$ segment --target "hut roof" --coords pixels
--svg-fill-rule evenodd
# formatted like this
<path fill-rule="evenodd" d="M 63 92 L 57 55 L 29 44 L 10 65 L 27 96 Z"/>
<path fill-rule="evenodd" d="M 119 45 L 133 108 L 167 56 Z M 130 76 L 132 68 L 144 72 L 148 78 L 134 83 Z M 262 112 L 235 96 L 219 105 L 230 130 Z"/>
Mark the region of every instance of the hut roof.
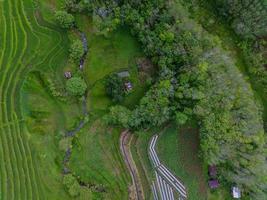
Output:
<path fill-rule="evenodd" d="M 210 188 L 213 189 L 217 188 L 219 185 L 219 181 L 216 179 L 212 180 L 211 179 L 208 183 Z"/>
<path fill-rule="evenodd" d="M 232 187 L 232 192 L 233 198 L 237 198 L 235 199 L 241 198 L 241 190 L 237 187 Z"/>
<path fill-rule="evenodd" d="M 131 82 L 127 82 L 126 81 L 125 86 L 128 91 L 132 89 L 132 83 Z"/>
<path fill-rule="evenodd" d="M 71 72 L 68 71 L 64 73 L 65 78 L 71 78 L 72 77 Z"/>
<path fill-rule="evenodd" d="M 118 72 L 117 75 L 122 78 L 129 77 L 130 75 L 128 71 L 121 71 L 123 72 Z"/>

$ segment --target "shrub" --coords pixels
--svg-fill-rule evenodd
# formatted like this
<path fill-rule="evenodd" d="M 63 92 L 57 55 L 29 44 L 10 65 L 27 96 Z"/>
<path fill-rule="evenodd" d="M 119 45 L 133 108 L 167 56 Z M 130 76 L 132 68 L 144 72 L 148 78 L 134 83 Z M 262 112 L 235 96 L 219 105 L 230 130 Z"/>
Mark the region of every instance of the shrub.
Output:
<path fill-rule="evenodd" d="M 74 19 L 73 15 L 70 14 L 65 11 L 56 11 L 55 16 L 55 18 L 57 22 L 62 28 L 67 29 L 72 28 L 74 25 Z"/>
<path fill-rule="evenodd" d="M 69 55 L 72 62 L 76 63 L 80 63 L 79 62 L 82 57 L 84 53 L 83 45 L 81 41 L 79 40 L 75 40 L 71 45 L 69 52 L 70 52 L 70 55 Z"/>
<path fill-rule="evenodd" d="M 68 175 L 64 175 L 63 180 L 63 184 L 71 197 L 74 197 L 79 196 L 80 192 L 80 187 L 78 182 L 75 177 L 71 174 L 66 174 Z"/>
<path fill-rule="evenodd" d="M 125 128 L 127 128 L 129 127 L 129 123 L 131 116 L 131 111 L 126 108 L 122 106 L 115 106 L 110 108 L 110 113 L 104 117 L 105 122 L 109 124 L 115 125 L 119 125 Z"/>
<path fill-rule="evenodd" d="M 112 74 L 108 76 L 105 81 L 106 93 L 111 97 L 114 102 L 120 102 L 124 99 L 125 93 L 124 86 L 122 78 L 121 78 L 116 74 Z"/>
<path fill-rule="evenodd" d="M 68 80 L 67 81 L 66 85 L 66 89 L 68 93 L 74 96 L 80 96 L 84 95 L 85 92 L 87 88 L 87 86 L 84 80 L 80 77 L 74 77 Z"/>

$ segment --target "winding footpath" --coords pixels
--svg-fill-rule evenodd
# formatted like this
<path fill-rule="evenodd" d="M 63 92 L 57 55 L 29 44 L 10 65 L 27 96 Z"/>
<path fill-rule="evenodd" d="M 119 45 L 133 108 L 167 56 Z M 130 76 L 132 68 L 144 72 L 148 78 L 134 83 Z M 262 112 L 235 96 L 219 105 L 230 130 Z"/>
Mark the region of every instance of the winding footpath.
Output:
<path fill-rule="evenodd" d="M 179 195 L 179 199 L 185 199 L 187 198 L 187 194 L 186 187 L 172 174 L 168 168 L 161 163 L 155 150 L 156 143 L 158 138 L 158 135 L 154 135 L 151 140 L 150 142 L 149 149 L 149 155 L 155 171 L 156 181 L 153 181 L 151 186 L 153 194 L 154 200 L 160 200 L 158 199 L 165 200 L 174 200 L 174 191 L 176 191 Z"/>
<path fill-rule="evenodd" d="M 132 135 L 127 130 L 123 132 L 122 131 L 120 138 L 120 147 L 123 157 L 123 158 L 130 173 L 132 179 L 132 183 L 134 187 L 134 195 L 136 200 L 144 200 L 144 197 L 142 189 L 141 183 L 136 166 L 132 157 L 129 145 Z"/>

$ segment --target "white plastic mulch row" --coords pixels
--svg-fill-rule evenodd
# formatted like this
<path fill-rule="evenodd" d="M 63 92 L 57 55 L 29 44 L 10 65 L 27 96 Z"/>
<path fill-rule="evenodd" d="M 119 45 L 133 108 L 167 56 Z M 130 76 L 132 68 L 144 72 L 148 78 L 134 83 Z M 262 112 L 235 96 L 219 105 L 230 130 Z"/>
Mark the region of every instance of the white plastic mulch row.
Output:
<path fill-rule="evenodd" d="M 149 154 L 152 162 L 156 170 L 155 172 L 156 174 L 157 185 L 158 187 L 160 196 L 162 200 L 174 200 L 173 187 L 182 197 L 186 198 L 187 196 L 185 188 L 185 186 L 160 162 L 156 152 L 155 149 L 156 142 L 158 138 L 158 135 L 154 135 L 151 140 L 149 147 Z M 152 188 L 154 199 L 154 200 L 158 200 L 157 189 L 154 182 L 152 184 Z"/>

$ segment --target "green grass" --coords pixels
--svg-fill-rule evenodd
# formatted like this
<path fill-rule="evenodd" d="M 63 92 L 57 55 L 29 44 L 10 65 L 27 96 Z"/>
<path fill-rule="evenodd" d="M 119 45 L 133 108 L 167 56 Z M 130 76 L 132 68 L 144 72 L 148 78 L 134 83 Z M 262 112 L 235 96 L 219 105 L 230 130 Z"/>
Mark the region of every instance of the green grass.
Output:
<path fill-rule="evenodd" d="M 74 173 L 81 178 L 82 181 L 98 186 L 101 185 L 105 187 L 105 192 L 99 193 L 93 192 L 96 199 L 123 199 L 127 199 L 128 195 L 128 190 L 127 186 L 130 182 L 130 178 L 126 169 L 123 161 L 121 156 L 118 144 L 120 134 L 120 130 L 114 129 L 110 129 L 103 124 L 100 120 L 98 120 L 91 123 L 82 130 L 79 134 L 75 143 L 76 145 L 73 146 L 73 152 L 70 163 L 70 166 Z"/>
<path fill-rule="evenodd" d="M 202 165 L 203 165 L 198 157 L 199 144 L 199 140 L 197 130 L 193 128 L 178 128 L 174 125 L 170 125 L 160 136 L 156 147 L 158 154 L 159 158 L 178 178 L 182 180 L 186 187 L 188 192 L 188 200 L 203 200 L 207 198 L 206 192 L 207 192 L 205 177 L 203 173 Z"/>
<path fill-rule="evenodd" d="M 140 49 L 137 42 L 129 33 L 127 29 L 125 30 L 122 28 L 117 31 L 113 33 L 107 38 L 102 36 L 90 35 L 88 36 L 89 40 L 89 44 L 90 52 L 89 50 L 88 60 L 85 67 L 86 78 L 88 81 L 90 87 L 97 81 L 102 79 L 109 74 L 115 71 L 123 70 L 124 69 L 128 69 L 131 63 L 133 58 L 140 55 Z"/>
<path fill-rule="evenodd" d="M 142 187 L 144 191 L 145 199 L 153 199 L 152 193 L 151 190 L 151 182 L 154 176 L 153 169 L 148 156 L 148 147 L 149 141 L 153 134 L 153 131 L 150 131 L 146 132 L 136 132 L 134 135 L 133 142 L 129 145 L 131 145 L 131 152 L 136 165 L 138 170 L 139 176 L 141 177 L 141 181 Z"/>
<path fill-rule="evenodd" d="M 10 1 L 0 1 L 0 23 L 1 29 L 0 33 L 2 40 L 0 55 L 0 68 L 1 72 L 0 77 L 1 104 L 0 111 L 0 136 L 1 144 L 0 152 L 1 163 L 6 163 L 0 167 L 1 184 L 0 193 L 0 199 L 59 199 L 67 197 L 64 190 L 55 191 L 56 188 L 54 184 L 60 185 L 60 176 L 54 177 L 54 171 L 60 172 L 55 166 L 49 167 L 55 163 L 53 159 L 49 158 L 47 163 L 40 155 L 40 149 L 48 148 L 52 152 L 54 144 L 50 139 L 54 136 L 45 136 L 43 139 L 37 138 L 37 134 L 32 128 L 30 133 L 26 126 L 25 116 L 21 107 L 23 92 L 21 94 L 21 88 L 28 72 L 34 69 L 42 69 L 51 70 L 60 65 L 62 61 L 66 59 L 66 51 L 62 49 L 68 42 L 66 38 L 56 26 L 41 19 L 34 14 L 33 3 L 31 0 L 19 1 L 12 0 Z M 43 126 L 44 130 L 46 125 L 49 131 L 52 126 L 52 121 L 47 121 Z M 36 97 L 35 105 L 45 104 L 41 99 Z M 51 109 L 51 105 L 47 104 L 47 109 Z M 45 107 L 39 106 L 38 109 L 44 109 Z M 53 157 L 52 153 L 46 155 Z"/>
<path fill-rule="evenodd" d="M 132 37 L 127 27 L 121 27 L 117 30 L 106 37 L 96 34 L 92 25 L 91 19 L 82 15 L 77 15 L 76 20 L 79 27 L 87 35 L 89 46 L 89 52 L 86 59 L 84 71 L 85 73 L 85 78 L 89 86 L 88 97 L 88 109 L 94 112 L 105 112 L 110 106 L 115 104 L 107 96 L 105 91 L 104 82 L 105 77 L 111 73 L 123 70 L 128 70 L 130 73 L 130 79 L 135 89 L 127 96 L 122 104 L 130 108 L 133 108 L 144 94 L 147 89 L 147 84 L 142 84 L 138 77 L 137 64 L 136 66 L 135 59 L 144 56 L 136 39 Z"/>
<path fill-rule="evenodd" d="M 230 191 L 227 191 L 223 188 L 218 188 L 220 189 L 216 189 L 216 191 L 211 191 L 213 192 L 209 191 L 208 194 L 208 200 L 233 200 L 233 199 L 230 194 Z"/>

